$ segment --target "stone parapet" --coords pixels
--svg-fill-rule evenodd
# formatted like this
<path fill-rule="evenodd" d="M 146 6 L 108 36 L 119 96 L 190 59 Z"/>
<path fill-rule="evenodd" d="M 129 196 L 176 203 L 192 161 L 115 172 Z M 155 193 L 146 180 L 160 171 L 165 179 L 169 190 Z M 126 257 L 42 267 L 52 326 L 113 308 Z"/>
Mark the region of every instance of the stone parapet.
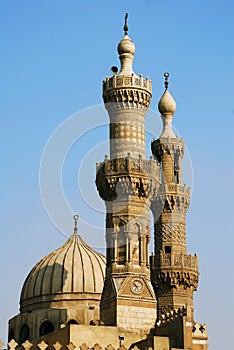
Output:
<path fill-rule="evenodd" d="M 177 137 L 169 138 L 171 137 L 162 138 L 160 137 L 159 139 L 152 141 L 151 146 L 152 153 L 153 153 L 156 158 L 160 161 L 161 161 L 162 157 L 164 152 L 167 152 L 171 154 L 175 154 L 177 151 L 181 157 L 184 153 L 184 140 Z"/>
<path fill-rule="evenodd" d="M 192 333 L 192 338 L 193 350 L 207 350 L 208 348 L 208 338 L 205 324 L 195 323 L 193 324 Z"/>
<path fill-rule="evenodd" d="M 106 94 L 114 89 L 120 89 L 125 88 L 130 89 L 130 88 L 143 90 L 150 94 L 152 93 L 152 81 L 147 77 L 145 80 L 142 75 L 138 76 L 137 77 L 135 74 L 124 76 L 120 76 L 106 77 L 106 80 L 103 81 L 103 95 L 105 99 Z"/>
<path fill-rule="evenodd" d="M 164 183 L 159 186 L 158 192 L 155 192 L 152 203 L 152 207 L 155 215 L 158 216 L 158 213 L 167 212 L 178 212 L 186 213 L 189 207 L 190 203 L 190 188 L 185 185 L 177 184 L 176 183 L 170 184 L 166 184 Z"/>
<path fill-rule="evenodd" d="M 152 82 L 147 78 L 144 80 L 142 76 L 137 76 L 134 74 L 130 75 L 124 76 L 115 76 L 111 78 L 107 77 L 103 84 L 103 96 L 104 102 L 108 111 L 120 110 L 125 109 L 134 109 L 145 112 L 149 106 L 152 95 Z"/>
<path fill-rule="evenodd" d="M 191 255 L 180 253 L 182 254 L 163 253 L 165 252 L 161 251 L 160 254 L 159 258 L 157 258 L 153 255 L 151 255 L 151 269 L 155 270 L 155 269 L 159 270 L 160 269 L 161 270 L 169 266 L 169 267 L 173 268 L 174 267 L 179 268 L 177 267 L 185 268 L 189 268 L 194 270 L 198 272 L 199 271 L 198 264 L 198 259 L 197 255 Z"/>
<path fill-rule="evenodd" d="M 151 198 L 156 192 L 159 185 L 159 167 L 157 161 L 152 159 L 146 160 L 139 156 L 139 158 L 131 158 L 129 154 L 129 157 L 123 158 L 119 158 L 110 160 L 106 159 L 101 163 L 97 163 L 97 170 L 96 183 L 100 196 L 105 200 L 113 200 L 119 195 L 127 195 L 140 197 Z"/>
<path fill-rule="evenodd" d="M 161 184 L 159 188 L 158 195 L 163 194 L 165 193 L 169 195 L 172 194 L 182 194 L 187 196 L 190 197 L 190 188 L 185 185 L 178 184 L 174 183 L 170 184 Z"/>
<path fill-rule="evenodd" d="M 159 257 L 151 256 L 150 265 L 151 263 L 151 278 L 153 282 L 156 287 L 163 283 L 165 283 L 169 281 L 171 286 L 184 285 L 185 288 L 192 287 L 196 290 L 197 289 L 199 276 L 198 258 L 196 255 L 178 254 L 165 253 L 161 251 Z"/>
<path fill-rule="evenodd" d="M 164 253 L 162 250 L 160 253 L 159 261 L 155 260 L 155 265 L 151 267 L 154 268 L 158 268 L 160 265 L 160 269 L 168 266 L 173 267 L 182 267 L 194 269 L 198 272 L 198 258 L 196 255 L 180 254 Z"/>

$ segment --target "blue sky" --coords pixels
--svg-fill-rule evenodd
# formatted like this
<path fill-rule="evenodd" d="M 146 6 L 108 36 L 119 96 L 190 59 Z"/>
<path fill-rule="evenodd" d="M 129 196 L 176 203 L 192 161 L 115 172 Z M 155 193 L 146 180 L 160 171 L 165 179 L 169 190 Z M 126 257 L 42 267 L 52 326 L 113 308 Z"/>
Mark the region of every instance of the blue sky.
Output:
<path fill-rule="evenodd" d="M 233 120 L 234 114 L 233 91 L 234 72 L 233 23 L 233 2 L 227 0 L 222 2 L 173 0 L 91 1 L 80 2 L 75 0 L 7 1 L 1 0 L 0 5 L 0 32 L 1 60 L 0 73 L 1 159 L 1 242 L 0 271 L 2 286 L 0 293 L 0 338 L 6 340 L 7 320 L 18 312 L 19 293 L 26 275 L 36 262 L 63 243 L 65 238 L 50 221 L 43 206 L 39 185 L 39 167 L 44 148 L 54 130 L 70 116 L 78 112 L 80 127 L 86 123 L 90 115 L 80 111 L 90 108 L 94 124 L 101 120 L 109 121 L 102 107 L 91 107 L 102 104 L 101 88 L 102 80 L 110 74 L 110 66 L 119 64 L 116 48 L 123 35 L 124 12 L 129 12 L 129 34 L 136 46 L 134 65 L 135 72 L 151 79 L 153 83 L 153 95 L 151 107 L 157 113 L 157 104 L 163 91 L 163 73 L 168 70 L 171 74 L 169 88 L 177 103 L 174 124 L 179 133 L 184 139 L 192 161 L 193 171 L 193 193 L 191 205 L 187 217 L 188 252 L 198 254 L 201 272 L 199 289 L 195 296 L 196 320 L 208 324 L 210 350 L 230 347 L 232 340 L 232 315 L 234 310 L 233 293 L 233 203 Z M 101 210 L 90 212 L 80 194 L 77 183 L 77 175 L 81 164 L 89 164 L 88 172 L 95 178 L 95 162 L 103 159 L 105 146 L 100 146 L 100 156 L 92 152 L 95 145 L 107 141 L 108 129 L 106 124 L 88 132 L 75 143 L 65 160 L 62 178 L 64 191 L 69 205 L 81 215 L 80 232 L 88 242 L 92 243 L 92 229 L 87 228 L 85 221 L 91 220 L 93 225 L 104 228 L 103 203 L 98 202 Z M 83 185 L 83 191 L 88 198 L 92 197 L 99 201 L 92 182 Z M 68 235 L 72 232 L 72 218 L 61 212 Z M 160 132 L 155 121 L 155 133 Z M 98 234 L 104 237 L 104 231 L 100 229 Z"/>

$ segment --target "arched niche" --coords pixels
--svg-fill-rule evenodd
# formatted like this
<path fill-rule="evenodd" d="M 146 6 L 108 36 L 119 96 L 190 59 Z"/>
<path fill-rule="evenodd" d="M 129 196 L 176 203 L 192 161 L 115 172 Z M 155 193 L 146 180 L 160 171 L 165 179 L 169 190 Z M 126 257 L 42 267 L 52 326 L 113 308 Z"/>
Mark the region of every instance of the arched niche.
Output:
<path fill-rule="evenodd" d="M 66 325 L 68 326 L 74 324 L 79 324 L 79 322 L 74 319 L 71 319 L 67 321 Z"/>
<path fill-rule="evenodd" d="M 20 344 L 24 343 L 27 339 L 28 341 L 30 337 L 30 330 L 28 325 L 26 324 L 25 324 L 21 327 L 20 332 Z"/>
<path fill-rule="evenodd" d="M 48 321 L 44 321 L 41 325 L 39 329 L 39 335 L 40 337 L 50 333 L 54 331 L 54 326 L 52 322 L 47 320 Z"/>
<path fill-rule="evenodd" d="M 120 221 L 118 225 L 118 230 L 117 247 L 117 263 L 121 265 L 124 265 L 126 262 L 126 240 L 125 227 L 126 223 L 124 221 Z"/>

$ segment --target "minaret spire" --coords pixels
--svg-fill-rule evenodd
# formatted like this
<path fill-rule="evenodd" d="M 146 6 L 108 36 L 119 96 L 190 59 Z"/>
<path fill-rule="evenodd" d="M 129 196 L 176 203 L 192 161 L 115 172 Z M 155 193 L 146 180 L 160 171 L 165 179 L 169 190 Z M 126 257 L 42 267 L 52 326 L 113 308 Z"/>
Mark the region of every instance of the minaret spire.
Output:
<path fill-rule="evenodd" d="M 118 75 L 130 75 L 134 74 L 132 67 L 133 63 L 134 56 L 135 50 L 135 46 L 133 42 L 128 35 L 128 25 L 127 21 L 128 17 L 128 13 L 126 13 L 125 17 L 124 32 L 124 36 L 122 40 L 120 42 L 118 46 L 118 51 L 121 64 L 121 66 L 120 71 Z"/>
<path fill-rule="evenodd" d="M 166 91 L 168 88 L 169 83 L 168 79 L 169 77 L 169 73 L 167 72 L 164 73 L 165 80 L 164 84 L 165 86 Z"/>
<path fill-rule="evenodd" d="M 125 16 L 125 20 L 124 29 L 125 35 L 128 35 L 128 25 L 127 21 L 128 17 L 128 13 L 126 13 Z"/>
<path fill-rule="evenodd" d="M 79 217 L 76 213 L 73 217 L 74 221 L 74 234 L 78 234 L 78 223 Z"/>
<path fill-rule="evenodd" d="M 163 129 L 160 137 L 167 137 L 174 138 L 176 137 L 173 130 L 172 123 L 173 118 L 175 110 L 176 110 L 176 104 L 168 89 L 169 82 L 168 80 L 169 76 L 169 72 L 165 72 L 164 75 L 165 79 L 164 83 L 165 87 L 165 90 L 158 104 L 158 108 L 162 118 L 163 124 Z"/>

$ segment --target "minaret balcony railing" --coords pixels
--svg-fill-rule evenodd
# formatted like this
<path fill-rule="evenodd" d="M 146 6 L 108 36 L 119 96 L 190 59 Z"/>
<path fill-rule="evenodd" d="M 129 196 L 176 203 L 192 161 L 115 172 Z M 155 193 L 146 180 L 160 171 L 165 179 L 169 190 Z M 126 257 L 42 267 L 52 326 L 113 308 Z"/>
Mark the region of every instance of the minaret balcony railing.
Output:
<path fill-rule="evenodd" d="M 122 76 L 106 77 L 106 79 L 103 83 L 103 93 L 110 91 L 108 90 L 116 89 L 129 88 L 133 88 L 142 89 L 152 93 L 152 84 L 151 79 L 150 81 L 148 77 L 144 80 L 141 74 L 139 77 L 133 74 L 130 76 Z"/>
<path fill-rule="evenodd" d="M 162 269 L 170 267 L 171 268 L 187 268 L 197 272 L 199 271 L 198 263 L 198 259 L 197 255 L 191 255 L 180 253 L 179 254 L 165 253 L 161 250 L 160 255 L 158 258 L 152 254 L 151 259 L 151 269 L 154 270 Z"/>
<path fill-rule="evenodd" d="M 187 196 L 188 197 L 190 197 L 190 188 L 185 185 L 175 184 L 176 183 L 169 184 L 163 183 L 165 184 L 161 184 L 159 190 L 159 194 L 169 194 L 167 195 L 174 194 L 183 194 Z"/>
<path fill-rule="evenodd" d="M 97 173 L 101 170 L 104 174 L 106 176 L 113 175 L 117 175 L 121 174 L 122 175 L 131 173 L 132 175 L 137 174 L 142 174 L 147 176 L 150 175 L 158 179 L 159 177 L 160 168 L 159 167 L 158 162 L 152 159 L 148 160 L 143 159 L 140 155 L 139 158 L 132 158 L 128 157 L 124 158 L 118 158 L 109 160 L 107 159 L 103 162 L 97 163 Z"/>

